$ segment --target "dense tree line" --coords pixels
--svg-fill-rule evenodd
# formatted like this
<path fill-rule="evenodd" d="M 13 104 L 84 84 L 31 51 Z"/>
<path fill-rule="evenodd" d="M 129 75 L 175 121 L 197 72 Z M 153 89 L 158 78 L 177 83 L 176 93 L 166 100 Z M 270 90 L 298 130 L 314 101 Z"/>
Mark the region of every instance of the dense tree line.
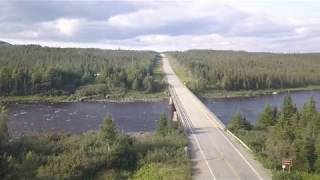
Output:
<path fill-rule="evenodd" d="M 184 149 L 187 144 L 187 139 L 182 131 L 178 128 L 173 128 L 166 117 L 162 116 L 159 122 L 160 126 L 155 134 L 142 136 L 134 138 L 120 132 L 110 116 L 105 118 L 99 131 L 95 132 L 86 133 L 79 135 L 57 134 L 45 134 L 28 137 L 21 137 L 17 139 L 10 139 L 4 120 L 0 118 L 0 179 L 102 179 L 114 180 L 123 179 L 132 179 L 136 180 L 155 179 L 173 179 L 182 180 L 191 179 L 190 172 L 190 164 L 188 156 Z"/>
<path fill-rule="evenodd" d="M 282 159 L 292 159 L 293 163 L 292 169 L 293 173 L 289 174 L 275 172 L 275 179 L 290 179 L 294 178 L 299 179 L 306 178 L 304 179 L 320 178 L 320 112 L 317 111 L 316 104 L 312 97 L 303 107 L 299 112 L 289 96 L 284 99 L 283 105 L 281 110 L 267 106 L 266 107 L 255 124 L 251 125 L 241 114 L 237 113 L 229 124 L 228 128 L 246 142 L 259 157 L 266 166 L 275 170 L 281 170 L 281 163 Z"/>
<path fill-rule="evenodd" d="M 153 74 L 153 69 L 158 58 L 157 53 L 149 51 L 110 50 L 88 49 L 64 48 L 55 48 L 43 47 L 35 45 L 17 46 L 9 45 L 11 46 L 0 46 L 0 96 L 15 95 L 47 94 L 52 95 L 68 94 L 73 93 L 77 90 L 82 89 L 80 92 L 86 94 L 91 94 L 111 91 L 115 89 L 131 90 L 135 90 L 152 92 L 158 90 L 161 82 L 154 81 Z"/>
<path fill-rule="evenodd" d="M 232 90 L 251 90 L 275 88 L 281 88 L 302 87 L 310 85 L 320 85 L 320 54 L 315 53 L 303 54 L 285 54 L 263 53 L 256 53 L 229 51 L 197 50 L 190 50 L 183 52 L 169 52 L 170 55 L 175 58 L 178 64 L 188 72 L 188 76 L 193 80 L 187 83 L 188 86 L 195 90 L 215 89 Z"/>

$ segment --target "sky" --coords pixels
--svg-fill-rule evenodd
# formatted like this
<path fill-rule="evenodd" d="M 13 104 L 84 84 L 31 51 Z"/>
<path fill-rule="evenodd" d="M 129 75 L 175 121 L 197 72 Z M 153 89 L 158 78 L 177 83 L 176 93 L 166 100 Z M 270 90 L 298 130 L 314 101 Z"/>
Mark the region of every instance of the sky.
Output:
<path fill-rule="evenodd" d="M 197 49 L 236 50 L 274 52 L 320 52 L 320 1 L 286 1 L 278 0 L 260 1 L 248 0 L 244 1 L 192 0 L 82 0 L 4 0 L 0 0 L 0 39 L 14 44 L 39 44 L 44 46 L 119 49 L 155 50 L 159 51 Z"/>

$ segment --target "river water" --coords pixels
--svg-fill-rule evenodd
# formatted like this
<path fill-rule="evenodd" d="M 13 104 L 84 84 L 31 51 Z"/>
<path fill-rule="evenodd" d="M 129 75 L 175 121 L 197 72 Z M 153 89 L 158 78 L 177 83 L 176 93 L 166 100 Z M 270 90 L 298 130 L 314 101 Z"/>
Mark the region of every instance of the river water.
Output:
<path fill-rule="evenodd" d="M 107 114 L 111 114 L 120 130 L 126 132 L 153 131 L 161 113 L 169 114 L 168 101 L 161 101 L 159 102 L 140 102 L 122 103 L 100 102 L 85 102 L 67 103 L 45 104 L 12 104 L 8 106 L 10 118 L 8 125 L 10 132 L 13 136 L 18 136 L 46 132 L 56 132 L 79 133 L 98 129 L 102 120 Z M 285 94 L 266 96 L 247 98 L 215 99 L 206 99 L 202 101 L 226 124 L 227 124 L 235 112 L 240 111 L 249 121 L 254 122 L 267 104 L 274 106 L 281 107 Z M 306 101 L 313 95 L 317 103 L 318 110 L 320 110 L 320 91 L 309 91 L 307 92 L 299 92 L 291 93 L 294 102 L 300 109 Z"/>
<path fill-rule="evenodd" d="M 252 97 L 240 98 L 218 99 L 204 99 L 203 101 L 211 111 L 215 113 L 221 121 L 225 124 L 227 124 L 235 113 L 239 112 L 247 118 L 250 122 L 254 123 L 259 115 L 264 109 L 267 104 L 281 108 L 284 97 L 288 94 L 284 93 L 284 94 L 273 95 L 267 96 Z M 303 106 L 305 102 L 306 102 L 313 96 L 317 104 L 317 108 L 320 112 L 320 91 L 303 91 L 301 92 L 296 92 L 290 93 L 291 98 L 292 96 L 293 101 L 300 110 Z"/>
<path fill-rule="evenodd" d="M 66 103 L 44 104 L 12 104 L 8 106 L 10 119 L 8 123 L 10 134 L 14 136 L 27 135 L 45 132 L 55 132 L 78 133 L 85 132 L 89 130 L 94 130 L 98 129 L 103 118 L 110 114 L 113 118 L 119 129 L 124 132 L 129 132 L 152 131 L 155 129 L 156 123 L 161 113 L 169 114 L 168 107 L 168 101 L 162 101 L 158 102 L 137 102 L 123 103 L 101 102 L 86 102 Z"/>

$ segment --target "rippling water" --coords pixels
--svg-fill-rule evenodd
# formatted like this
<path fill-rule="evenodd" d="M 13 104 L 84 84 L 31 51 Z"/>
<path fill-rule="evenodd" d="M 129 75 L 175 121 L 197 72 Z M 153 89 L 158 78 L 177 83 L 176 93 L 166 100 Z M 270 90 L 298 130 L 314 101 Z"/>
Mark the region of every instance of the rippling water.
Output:
<path fill-rule="evenodd" d="M 8 121 L 8 125 L 10 132 L 13 136 L 18 136 L 26 134 L 31 134 L 45 132 L 57 132 L 80 133 L 85 131 L 98 129 L 103 118 L 108 114 L 112 115 L 117 125 L 122 131 L 127 132 L 149 131 L 153 131 L 161 113 L 168 113 L 168 101 L 161 101 L 159 102 L 142 102 L 122 103 L 100 102 L 86 102 L 66 103 L 44 104 L 15 104 L 9 105 L 10 120 Z"/>
<path fill-rule="evenodd" d="M 10 119 L 8 123 L 10 133 L 15 136 L 45 132 L 57 132 L 80 133 L 85 131 L 98 129 L 102 120 L 107 114 L 111 114 L 114 118 L 117 125 L 122 131 L 127 132 L 152 131 L 155 129 L 156 123 L 162 111 L 169 115 L 168 101 L 161 101 L 159 102 L 144 102 L 122 103 L 100 102 L 85 102 L 69 103 L 47 104 L 15 104 L 9 105 Z M 227 124 L 235 112 L 240 111 L 249 121 L 254 122 L 267 104 L 274 106 L 281 107 L 285 93 L 279 95 L 265 96 L 248 98 L 212 99 L 203 100 L 206 105 L 226 124 Z M 320 91 L 309 91 L 307 92 L 300 92 L 290 93 L 298 108 L 301 108 L 306 101 L 313 95 L 317 103 L 318 110 L 320 111 Z"/>
<path fill-rule="evenodd" d="M 203 100 L 203 101 L 211 111 L 215 113 L 220 119 L 223 123 L 227 124 L 232 117 L 234 113 L 238 111 L 242 113 L 250 122 L 255 122 L 257 118 L 267 104 L 274 106 L 281 107 L 283 102 L 284 96 L 287 94 L 277 94 L 279 95 L 262 96 L 258 97 L 244 98 L 217 99 L 207 99 Z M 311 96 L 313 96 L 317 103 L 317 108 L 320 112 L 320 91 L 305 91 L 303 92 L 295 92 L 290 94 L 294 102 L 297 106 L 299 108 L 303 107 L 303 104 L 310 99 Z"/>

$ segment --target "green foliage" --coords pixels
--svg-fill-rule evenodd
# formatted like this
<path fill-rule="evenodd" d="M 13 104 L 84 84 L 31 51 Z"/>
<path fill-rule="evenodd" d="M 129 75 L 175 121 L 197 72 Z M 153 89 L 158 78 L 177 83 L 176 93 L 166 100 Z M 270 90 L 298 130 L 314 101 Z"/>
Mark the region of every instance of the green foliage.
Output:
<path fill-rule="evenodd" d="M 158 123 L 156 130 L 156 134 L 158 135 L 165 136 L 171 132 L 172 128 L 171 124 L 170 123 L 170 122 L 165 115 L 166 114 L 161 114 Z"/>
<path fill-rule="evenodd" d="M 36 94 L 47 95 L 68 95 L 73 93 L 77 90 L 79 90 L 78 94 L 85 95 L 103 94 L 107 90 L 111 91 L 120 88 L 128 90 L 137 90 L 151 92 L 162 90 L 159 82 L 155 82 L 153 78 L 153 71 L 159 60 L 157 52 L 145 51 L 111 50 L 64 48 L 52 48 L 29 45 L 27 46 L 0 46 L 0 96 L 19 95 L 32 95 Z M 146 79 L 146 84 L 142 85 L 143 79 Z"/>
<path fill-rule="evenodd" d="M 3 145 L 4 147 L 7 142 L 9 137 L 8 127 L 7 129 L 7 124 L 8 116 L 6 108 L 0 104 L 0 156 L 2 151 Z"/>
<path fill-rule="evenodd" d="M 228 126 L 228 128 L 230 131 L 237 132 L 237 131 L 242 129 L 245 130 L 250 130 L 252 128 L 250 123 L 248 122 L 244 116 L 242 116 L 240 112 L 237 112 L 233 117 Z"/>
<path fill-rule="evenodd" d="M 135 180 L 167 180 L 171 179 L 176 180 L 182 180 L 191 179 L 185 174 L 184 170 L 179 167 L 157 163 L 150 163 L 141 167 L 132 179 Z"/>
<path fill-rule="evenodd" d="M 132 83 L 132 89 L 137 90 L 141 89 L 140 88 L 140 84 L 141 84 L 138 78 L 135 78 Z"/>
<path fill-rule="evenodd" d="M 298 172 L 293 172 L 289 173 L 287 172 L 283 172 L 279 171 L 281 172 L 275 172 L 273 175 L 272 179 L 275 180 L 301 180 L 303 179 L 301 174 Z"/>
<path fill-rule="evenodd" d="M 191 179 L 191 164 L 187 152 L 184 150 L 188 143 L 186 136 L 177 129 L 172 129 L 170 133 L 165 136 L 160 135 L 154 136 L 151 138 L 143 138 L 138 141 L 141 142 L 136 144 L 140 156 L 144 157 L 140 160 L 140 165 L 138 169 L 134 174 L 132 179 L 187 179 L 185 180 Z"/>
<path fill-rule="evenodd" d="M 277 113 L 276 108 L 272 108 L 271 106 L 267 105 L 264 110 L 260 115 L 260 116 L 257 121 L 255 125 L 255 126 L 257 129 L 261 129 L 265 130 L 269 127 L 275 124 L 276 123 Z"/>
<path fill-rule="evenodd" d="M 79 88 L 76 92 L 75 94 L 79 96 L 88 96 L 100 94 L 106 95 L 108 92 L 108 86 L 105 84 L 90 84 L 92 85 L 87 85 L 79 87 Z"/>
<path fill-rule="evenodd" d="M 9 157 L 5 154 L 5 150 L 8 143 L 9 138 L 9 134 L 8 130 L 7 125 L 8 116 L 6 108 L 2 105 L 0 103 L 0 178 L 4 176 L 6 174 L 10 172 L 10 157 Z"/>
<path fill-rule="evenodd" d="M 284 124 L 282 123 L 289 123 L 290 119 L 294 114 L 296 111 L 296 109 L 294 105 L 293 106 L 292 98 L 288 95 L 284 97 L 284 101 L 283 101 L 281 117 L 280 120 L 282 121 L 280 122 L 283 126 Z"/>
<path fill-rule="evenodd" d="M 236 120 L 232 121 L 229 126 L 234 127 L 230 129 L 234 132 L 252 148 L 264 165 L 275 170 L 274 179 L 306 179 L 319 178 L 320 166 L 320 130 L 320 113 L 317 111 L 316 104 L 313 98 L 306 102 L 302 110 L 298 111 L 293 102 L 290 96 L 285 96 L 282 109 L 279 113 L 268 106 L 265 109 L 260 116 L 254 130 L 246 130 L 239 125 L 241 118 L 240 116 L 236 116 Z M 289 158 L 293 160 L 292 173 L 287 173 L 277 172 L 277 170 L 281 170 L 281 161 L 285 158 Z"/>
<path fill-rule="evenodd" d="M 101 126 L 101 130 L 100 134 L 101 134 L 103 140 L 105 140 L 109 147 L 114 144 L 117 140 L 119 136 L 119 134 L 116 126 L 112 119 L 111 115 L 108 115 L 103 121 Z"/>
<path fill-rule="evenodd" d="M 197 50 L 188 50 L 190 51 L 178 52 L 168 52 L 187 73 L 182 73 L 188 76 L 186 84 L 193 90 L 197 92 L 199 91 L 212 89 L 233 90 L 249 90 L 289 88 L 298 87 L 304 87 L 310 85 L 320 85 L 320 65 L 319 60 L 320 54 L 315 53 L 303 54 L 286 54 L 264 53 L 254 53 L 231 51 Z"/>
<path fill-rule="evenodd" d="M 146 173 L 152 177 L 164 177 L 166 180 L 169 176 L 175 179 L 190 179 L 190 165 L 189 158 L 184 148 L 187 144 L 187 138 L 177 129 L 171 129 L 171 133 L 165 136 L 151 135 L 145 135 L 138 138 L 132 138 L 124 134 L 120 133 L 110 116 L 103 120 L 100 131 L 87 133 L 78 135 L 61 135 L 54 134 L 23 137 L 6 142 L 6 146 L 2 147 L 0 155 L 0 178 L 3 179 L 116 179 L 145 178 L 144 174 Z M 160 168 L 160 173 L 153 171 L 154 165 Z"/>

